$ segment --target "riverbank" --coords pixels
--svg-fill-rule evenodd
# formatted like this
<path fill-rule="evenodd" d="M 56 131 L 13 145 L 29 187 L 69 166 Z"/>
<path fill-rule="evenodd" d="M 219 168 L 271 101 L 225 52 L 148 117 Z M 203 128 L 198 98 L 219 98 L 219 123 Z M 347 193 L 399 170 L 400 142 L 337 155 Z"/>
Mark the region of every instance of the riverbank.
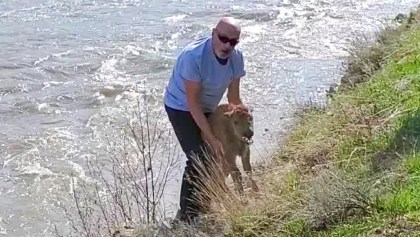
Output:
<path fill-rule="evenodd" d="M 380 32 L 374 42 L 358 44 L 354 46 L 347 63 L 340 88 L 329 95 L 329 104 L 325 107 L 309 106 L 301 111 L 298 124 L 275 156 L 270 166 L 265 168 L 259 178 L 261 191 L 253 197 L 247 196 L 245 204 L 226 201 L 216 218 L 225 225 L 224 236 L 406 236 L 420 235 L 420 182 L 418 178 L 420 167 L 419 139 L 420 135 L 420 22 L 420 11 L 413 11 L 408 16 L 398 15 L 396 20 L 402 22 L 396 27 L 386 28 Z"/>

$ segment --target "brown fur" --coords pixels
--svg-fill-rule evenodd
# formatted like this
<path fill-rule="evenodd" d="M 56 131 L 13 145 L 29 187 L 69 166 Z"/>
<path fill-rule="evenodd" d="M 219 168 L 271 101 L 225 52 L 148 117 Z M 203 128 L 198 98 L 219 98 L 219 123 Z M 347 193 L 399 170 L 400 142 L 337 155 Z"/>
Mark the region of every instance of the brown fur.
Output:
<path fill-rule="evenodd" d="M 245 142 L 243 139 L 244 136 L 251 140 L 253 135 L 253 118 L 247 108 L 237 107 L 234 109 L 225 104 L 221 104 L 216 110 L 208 119 L 212 131 L 216 138 L 222 143 L 225 155 L 222 163 L 223 171 L 226 178 L 230 174 L 235 184 L 235 189 L 240 192 L 243 193 L 242 178 L 241 173 L 236 164 L 236 157 L 240 155 L 243 167 L 245 172 L 250 179 L 253 191 L 258 191 L 258 188 L 255 182 L 252 178 L 252 170 L 250 162 L 250 144 Z"/>

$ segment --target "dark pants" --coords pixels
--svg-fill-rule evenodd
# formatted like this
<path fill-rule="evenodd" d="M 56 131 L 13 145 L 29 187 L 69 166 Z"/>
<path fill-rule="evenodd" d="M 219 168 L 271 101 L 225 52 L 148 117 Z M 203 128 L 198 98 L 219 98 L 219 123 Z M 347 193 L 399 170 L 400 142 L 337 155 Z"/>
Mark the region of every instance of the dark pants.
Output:
<path fill-rule="evenodd" d="M 198 203 L 194 201 L 195 194 L 200 191 L 196 185 L 198 177 L 198 172 L 194 164 L 198 164 L 196 159 L 200 159 L 204 165 L 208 165 L 208 160 L 205 159 L 204 152 L 209 150 L 208 149 L 201 137 L 201 130 L 195 122 L 190 112 L 173 109 L 165 105 L 165 109 L 174 131 L 183 151 L 186 155 L 188 160 L 187 161 L 183 175 L 180 196 L 180 219 L 188 221 L 195 217 L 198 213 L 204 211 L 206 203 Z M 211 114 L 205 113 L 206 118 Z"/>

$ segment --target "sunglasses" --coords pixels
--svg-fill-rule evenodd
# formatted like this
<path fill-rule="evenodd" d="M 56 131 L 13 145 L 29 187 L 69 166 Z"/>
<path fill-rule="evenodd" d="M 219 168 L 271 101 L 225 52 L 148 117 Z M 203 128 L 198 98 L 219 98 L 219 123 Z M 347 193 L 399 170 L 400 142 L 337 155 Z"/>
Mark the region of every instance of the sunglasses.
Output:
<path fill-rule="evenodd" d="M 235 47 L 239 42 L 239 40 L 237 39 L 231 39 L 225 36 L 220 35 L 217 31 L 217 35 L 219 39 L 223 44 L 224 42 L 224 44 L 229 42 L 232 47 Z"/>

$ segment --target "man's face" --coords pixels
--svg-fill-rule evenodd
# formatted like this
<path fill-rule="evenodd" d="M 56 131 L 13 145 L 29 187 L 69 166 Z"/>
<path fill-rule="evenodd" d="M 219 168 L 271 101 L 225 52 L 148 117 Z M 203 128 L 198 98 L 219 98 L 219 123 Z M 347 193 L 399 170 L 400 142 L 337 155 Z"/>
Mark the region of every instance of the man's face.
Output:
<path fill-rule="evenodd" d="M 213 35 L 214 49 L 217 56 L 221 58 L 228 58 L 232 51 L 239 41 L 240 31 L 239 32 L 236 28 L 230 27 L 222 27 L 218 29 L 217 28 L 213 29 Z"/>

